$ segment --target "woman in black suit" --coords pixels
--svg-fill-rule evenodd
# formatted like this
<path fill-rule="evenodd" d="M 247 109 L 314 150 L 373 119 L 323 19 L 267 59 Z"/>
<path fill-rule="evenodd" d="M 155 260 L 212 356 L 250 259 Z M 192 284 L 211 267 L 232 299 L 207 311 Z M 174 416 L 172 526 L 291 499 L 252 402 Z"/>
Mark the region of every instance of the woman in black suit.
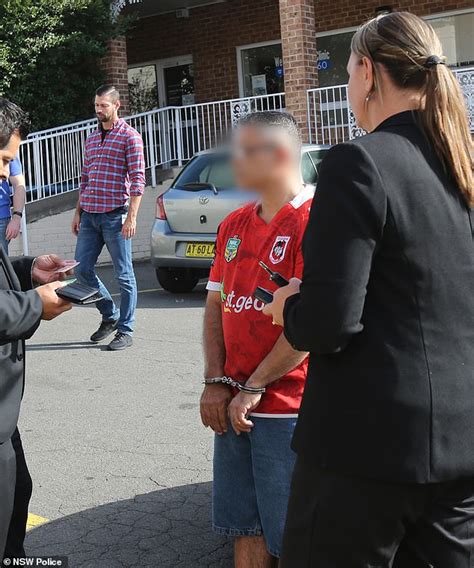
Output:
<path fill-rule="evenodd" d="M 349 99 L 359 125 L 371 133 L 355 141 L 334 147 L 324 160 L 304 244 L 305 276 L 277 292 L 266 313 L 284 327 L 286 337 L 295 348 L 311 352 L 309 375 L 293 446 L 298 455 L 289 509 L 282 563 L 283 568 L 343 568 L 392 567 L 397 550 L 403 545 L 398 567 L 431 566 L 438 568 L 472 568 L 474 554 L 474 263 L 471 207 L 474 202 L 471 143 L 462 93 L 444 58 L 440 42 L 430 25 L 410 13 L 393 13 L 368 22 L 354 36 L 349 64 Z"/>

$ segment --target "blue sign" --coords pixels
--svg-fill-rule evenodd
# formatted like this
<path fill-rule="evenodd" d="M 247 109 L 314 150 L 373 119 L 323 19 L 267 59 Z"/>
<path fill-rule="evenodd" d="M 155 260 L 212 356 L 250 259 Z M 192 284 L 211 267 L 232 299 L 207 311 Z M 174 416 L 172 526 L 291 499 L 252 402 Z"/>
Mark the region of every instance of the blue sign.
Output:
<path fill-rule="evenodd" d="M 275 73 L 277 77 L 283 77 L 284 73 L 283 66 L 279 66 L 275 68 Z"/>
<path fill-rule="evenodd" d="M 318 71 L 325 71 L 330 69 L 332 65 L 331 60 L 329 59 L 326 60 L 318 61 L 317 66 Z"/>
<path fill-rule="evenodd" d="M 318 71 L 325 71 L 329 70 L 332 66 L 331 58 L 330 53 L 328 50 L 321 50 L 323 51 L 318 51 L 317 56 L 317 67 Z"/>

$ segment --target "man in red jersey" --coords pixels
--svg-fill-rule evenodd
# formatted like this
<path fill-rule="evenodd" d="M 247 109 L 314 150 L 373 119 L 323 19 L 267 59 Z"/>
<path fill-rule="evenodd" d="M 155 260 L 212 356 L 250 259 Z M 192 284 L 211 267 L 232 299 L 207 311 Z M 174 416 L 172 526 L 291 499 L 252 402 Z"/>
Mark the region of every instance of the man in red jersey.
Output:
<path fill-rule="evenodd" d="M 260 260 L 288 279 L 302 274 L 301 243 L 307 222 L 314 189 L 303 185 L 300 170 L 301 140 L 297 125 L 289 114 L 278 112 L 263 112 L 250 115 L 240 122 L 234 141 L 234 167 L 238 186 L 257 192 L 260 201 L 245 206 L 228 216 L 219 228 L 214 262 L 209 281 L 204 325 L 205 385 L 201 401 L 202 423 L 215 431 L 213 502 L 213 526 L 217 533 L 235 537 L 235 568 L 268 568 L 278 565 L 292 472 L 295 458 L 290 445 L 301 401 L 307 370 L 307 355 L 292 348 L 279 328 L 263 315 L 263 303 L 252 296 L 257 286 L 275 289 L 267 274 L 259 265 Z M 221 379 L 236 381 L 239 386 L 231 386 Z"/>

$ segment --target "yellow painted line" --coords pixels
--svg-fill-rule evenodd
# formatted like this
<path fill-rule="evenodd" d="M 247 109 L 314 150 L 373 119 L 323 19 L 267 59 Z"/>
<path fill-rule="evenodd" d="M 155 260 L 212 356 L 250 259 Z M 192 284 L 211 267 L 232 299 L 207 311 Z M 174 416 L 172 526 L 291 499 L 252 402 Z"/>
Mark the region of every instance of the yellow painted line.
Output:
<path fill-rule="evenodd" d="M 48 519 L 45 518 L 40 516 L 36 515 L 30 513 L 28 516 L 27 525 L 27 530 L 29 530 L 36 527 L 44 524 L 48 522 Z"/>

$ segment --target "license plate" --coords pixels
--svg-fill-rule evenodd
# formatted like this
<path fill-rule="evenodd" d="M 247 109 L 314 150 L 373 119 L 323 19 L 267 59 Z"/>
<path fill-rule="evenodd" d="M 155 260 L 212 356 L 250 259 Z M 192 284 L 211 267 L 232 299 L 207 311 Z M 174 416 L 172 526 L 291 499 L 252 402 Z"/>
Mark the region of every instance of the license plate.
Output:
<path fill-rule="evenodd" d="M 213 243 L 187 243 L 185 257 L 209 258 L 213 258 L 214 254 L 215 244 Z"/>

